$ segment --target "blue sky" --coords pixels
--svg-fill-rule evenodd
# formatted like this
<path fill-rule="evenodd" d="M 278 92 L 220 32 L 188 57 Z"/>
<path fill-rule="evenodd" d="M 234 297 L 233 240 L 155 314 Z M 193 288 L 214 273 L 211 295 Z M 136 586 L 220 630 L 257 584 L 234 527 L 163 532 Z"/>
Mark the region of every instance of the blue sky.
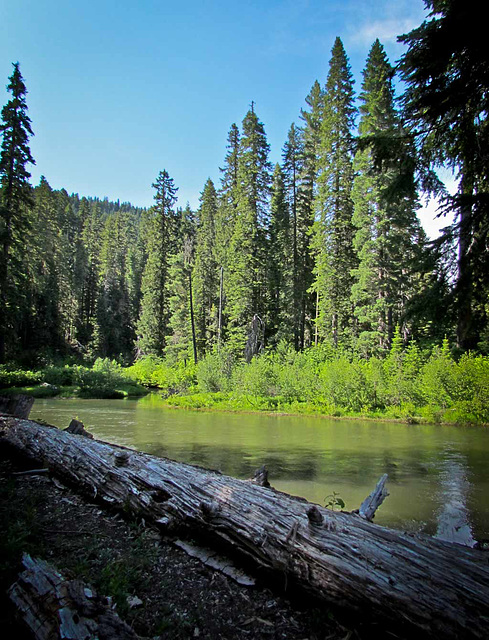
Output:
<path fill-rule="evenodd" d="M 159 171 L 166 168 L 179 190 L 179 204 L 197 207 L 199 195 L 209 175 L 218 184 L 230 124 L 241 122 L 252 100 L 266 131 L 271 148 L 271 161 L 278 161 L 290 124 L 297 120 L 305 98 L 315 80 L 325 83 L 332 44 L 338 34 L 343 40 L 359 90 L 363 66 L 373 40 L 379 37 L 393 63 L 404 52 L 395 37 L 420 24 L 426 14 L 422 0 L 188 0 L 121 0 L 116 1 L 2 0 L 0 7 L 0 101 L 3 105 L 9 97 L 4 89 L 14 61 L 19 61 L 28 89 L 29 112 L 35 134 L 30 147 L 37 164 L 31 171 L 34 185 L 44 174 L 53 188 L 65 188 L 70 192 L 126 201 L 143 206 L 152 205 L 153 193 L 152 185 Z"/>

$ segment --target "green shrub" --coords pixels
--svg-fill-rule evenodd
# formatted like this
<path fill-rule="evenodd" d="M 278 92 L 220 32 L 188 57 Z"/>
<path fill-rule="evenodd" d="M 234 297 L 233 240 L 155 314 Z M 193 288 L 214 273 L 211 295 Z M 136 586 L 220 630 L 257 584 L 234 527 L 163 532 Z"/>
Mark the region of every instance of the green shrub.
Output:
<path fill-rule="evenodd" d="M 448 349 L 448 344 L 445 342 L 442 348 L 435 347 L 430 357 L 423 367 L 420 376 L 420 387 L 422 400 L 426 405 L 438 406 L 444 409 L 448 408 L 452 403 L 452 398 L 454 390 L 454 380 L 456 364 L 452 358 Z"/>
<path fill-rule="evenodd" d="M 121 366 L 114 360 L 98 358 L 91 369 L 83 366 L 77 366 L 73 367 L 73 383 L 80 387 L 80 397 L 121 397 L 121 395 L 114 395 L 118 386 L 126 385 L 128 381 Z"/>
<path fill-rule="evenodd" d="M 23 387 L 32 386 L 41 383 L 41 373 L 38 371 L 23 370 L 17 369 L 13 370 L 6 367 L 0 367 L 0 388 L 19 387 Z"/>
<path fill-rule="evenodd" d="M 129 378 L 136 381 L 140 384 L 161 389 L 167 395 L 184 392 L 196 384 L 196 366 L 192 363 L 181 361 L 175 364 L 171 365 L 164 360 L 153 356 L 146 356 L 138 360 L 135 364 L 125 370 L 125 375 Z"/>
<path fill-rule="evenodd" d="M 49 366 L 40 371 L 42 381 L 55 386 L 69 386 L 73 385 L 74 375 L 74 367 L 69 365 L 63 366 Z"/>
<path fill-rule="evenodd" d="M 260 397 L 277 395 L 277 380 L 275 368 L 272 359 L 265 355 L 253 358 L 249 364 L 244 363 L 234 369 L 232 377 L 232 390 L 236 393 L 242 395 L 251 396 L 256 398 Z"/>
<path fill-rule="evenodd" d="M 213 392 L 228 391 L 231 387 L 231 380 L 235 364 L 235 360 L 233 354 L 225 348 L 220 351 L 214 350 L 206 355 L 198 364 L 196 368 L 196 376 L 198 388 L 205 392 Z"/>

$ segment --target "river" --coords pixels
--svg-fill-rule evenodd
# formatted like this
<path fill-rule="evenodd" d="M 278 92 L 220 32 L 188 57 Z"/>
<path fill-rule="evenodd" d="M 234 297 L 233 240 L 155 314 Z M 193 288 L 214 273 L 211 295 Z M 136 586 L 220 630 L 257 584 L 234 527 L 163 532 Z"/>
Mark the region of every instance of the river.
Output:
<path fill-rule="evenodd" d="M 323 418 L 185 411 L 165 408 L 156 393 L 137 400 L 100 400 L 54 399 L 36 400 L 30 417 L 65 428 L 73 417 L 79 418 L 96 438 L 177 460 L 216 469 L 239 478 L 248 478 L 259 465 L 267 464 L 271 484 L 278 489 L 324 505 L 334 493 L 345 502 L 347 511 L 356 508 L 371 491 L 382 474 L 387 473 L 389 496 L 377 513 L 375 521 L 380 524 L 413 532 L 422 531 L 446 539 L 450 532 L 460 540 L 489 539 L 489 429 L 481 427 L 462 427 L 431 425 L 413 425 L 355 420 L 336 420 Z"/>

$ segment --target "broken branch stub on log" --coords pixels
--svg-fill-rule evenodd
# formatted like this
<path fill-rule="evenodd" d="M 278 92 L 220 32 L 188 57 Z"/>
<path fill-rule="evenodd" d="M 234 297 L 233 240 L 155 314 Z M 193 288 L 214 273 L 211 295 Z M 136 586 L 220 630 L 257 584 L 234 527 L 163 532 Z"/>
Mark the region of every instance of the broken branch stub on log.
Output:
<path fill-rule="evenodd" d="M 93 435 L 86 430 L 84 424 L 80 421 L 74 418 L 73 417 L 68 427 L 64 430 L 67 432 L 76 435 L 80 435 L 88 438 L 93 439 Z"/>
<path fill-rule="evenodd" d="M 263 487 L 271 487 L 268 478 L 268 470 L 266 466 L 267 465 L 263 465 L 256 469 L 253 476 L 249 479 L 254 483 Z"/>
<path fill-rule="evenodd" d="M 206 541 L 222 552 L 226 550 L 252 562 L 252 566 L 276 573 L 292 584 L 315 597 L 344 608 L 352 615 L 368 616 L 390 627 L 438 638 L 450 639 L 469 638 L 486 639 L 489 620 L 489 569 L 485 553 L 434 540 L 428 536 L 399 533 L 371 523 L 356 515 L 330 510 L 307 502 L 250 482 L 238 480 L 218 473 L 133 451 L 124 466 L 117 466 L 116 455 L 125 449 L 39 425 L 31 421 L 0 417 L 0 438 L 31 458 L 44 460 L 54 474 L 107 505 L 138 515 L 148 522 L 167 524 L 181 537 L 187 535 Z"/>
<path fill-rule="evenodd" d="M 389 494 L 385 486 L 388 476 L 386 473 L 380 479 L 372 492 L 362 503 L 358 511 L 359 515 L 363 518 L 369 521 L 372 521 L 377 510 Z"/>

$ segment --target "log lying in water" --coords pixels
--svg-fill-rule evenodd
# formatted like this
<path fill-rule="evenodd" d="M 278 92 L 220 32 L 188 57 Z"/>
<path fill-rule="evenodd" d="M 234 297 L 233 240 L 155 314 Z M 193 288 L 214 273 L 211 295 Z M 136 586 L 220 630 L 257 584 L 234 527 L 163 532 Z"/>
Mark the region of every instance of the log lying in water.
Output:
<path fill-rule="evenodd" d="M 489 568 L 487 557 L 483 552 L 441 542 L 428 537 L 399 533 L 371 523 L 357 515 L 331 511 L 251 482 L 237 480 L 218 473 L 129 450 L 46 427 L 27 420 L 0 417 L 0 440 L 50 467 L 51 471 L 92 497 L 96 497 L 106 504 L 138 515 L 157 524 L 165 530 L 205 537 L 221 550 L 225 549 L 251 561 L 255 567 L 276 572 L 291 584 L 316 597 L 362 615 L 369 615 L 391 627 L 439 638 L 486 638 L 489 620 Z"/>
<path fill-rule="evenodd" d="M 68 579 L 47 563 L 41 560 L 31 558 L 28 554 L 24 554 L 23 560 L 24 570 L 9 590 L 9 595 L 24 621 L 31 630 L 36 640 L 85 640 L 89 638 L 99 638 L 103 640 L 139 640 L 135 632 L 112 611 L 102 597 L 98 596 L 94 590 L 78 580 Z"/>

